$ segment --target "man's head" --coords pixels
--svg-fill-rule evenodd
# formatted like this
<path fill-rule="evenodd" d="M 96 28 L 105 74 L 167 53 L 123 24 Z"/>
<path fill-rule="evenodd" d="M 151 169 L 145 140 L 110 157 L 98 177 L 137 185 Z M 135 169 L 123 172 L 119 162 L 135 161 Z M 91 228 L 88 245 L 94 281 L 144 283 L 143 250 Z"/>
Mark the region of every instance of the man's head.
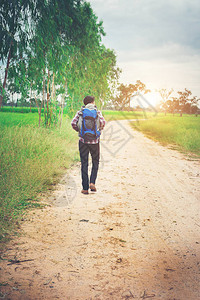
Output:
<path fill-rule="evenodd" d="M 95 97 L 91 96 L 86 96 L 83 101 L 84 103 L 84 105 L 86 105 L 90 103 L 94 103 L 95 99 Z"/>

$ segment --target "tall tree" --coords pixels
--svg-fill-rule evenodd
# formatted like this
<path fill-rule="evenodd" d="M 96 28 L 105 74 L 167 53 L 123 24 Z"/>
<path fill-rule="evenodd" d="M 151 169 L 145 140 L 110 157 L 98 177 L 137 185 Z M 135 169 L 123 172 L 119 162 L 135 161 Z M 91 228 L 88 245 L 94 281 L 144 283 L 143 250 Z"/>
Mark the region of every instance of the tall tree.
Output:
<path fill-rule="evenodd" d="M 179 99 L 178 97 L 180 111 L 180 115 L 181 117 L 183 113 L 191 113 L 191 107 L 196 101 L 197 97 L 192 97 L 192 92 L 189 90 L 185 88 L 185 90 L 183 92 L 181 91 L 176 92 L 179 94 Z"/>
<path fill-rule="evenodd" d="M 170 98 L 169 100 L 171 94 L 173 93 L 173 89 L 168 90 L 163 88 L 161 89 L 158 90 L 158 91 L 162 99 L 162 101 L 161 105 L 164 110 L 166 116 L 168 108 L 170 101 L 169 103 Z"/>
<path fill-rule="evenodd" d="M 17 55 L 20 59 L 21 58 L 26 47 L 29 39 L 31 35 L 32 26 L 33 22 L 29 22 L 31 17 L 34 13 L 35 7 L 35 1 L 27 0 L 16 1 L 12 1 L 2 0 L 0 7 L 0 37 L 1 41 L 0 46 L 1 58 L 1 62 L 5 67 L 5 72 L 0 95 L 0 109 L 2 105 L 3 96 L 5 92 L 6 85 L 9 67 L 12 59 L 16 59 Z"/>
<path fill-rule="evenodd" d="M 116 56 L 112 50 L 106 48 L 102 45 L 101 38 L 105 34 L 103 29 L 102 22 L 98 22 L 97 17 L 94 13 L 89 3 L 83 0 L 50 0 L 46 1 L 38 0 L 22 0 L 19 7 L 15 6 L 18 12 L 19 17 L 15 31 L 19 38 L 24 34 L 24 46 L 20 48 L 19 45 L 15 53 L 12 57 L 11 66 L 12 70 L 8 77 L 11 82 L 15 81 L 20 90 L 21 94 L 26 95 L 30 98 L 30 93 L 35 98 L 41 112 L 41 105 L 44 106 L 44 112 L 46 124 L 50 124 L 54 114 L 57 110 L 57 99 L 58 93 L 62 93 L 62 104 L 67 100 L 68 109 L 74 111 L 80 105 L 83 97 L 89 93 L 94 95 L 101 105 L 108 99 L 111 92 L 111 87 L 118 76 L 119 70 L 116 66 Z M 23 14 L 28 14 L 28 23 L 20 23 Z M 28 26 L 33 19 L 33 25 L 25 31 L 23 29 L 24 24 Z M 27 8 L 23 8 L 23 1 L 27 3 Z M 28 37 L 26 36 L 30 31 L 31 33 Z M 39 123 L 41 120 L 41 113 L 39 119 Z M 29 3 L 33 3 L 32 7 Z"/>
<path fill-rule="evenodd" d="M 34 55 L 38 63 L 38 69 L 43 69 L 46 79 L 47 98 L 46 99 L 46 110 L 47 124 L 51 118 L 50 105 L 54 102 L 56 94 L 56 86 L 62 87 L 64 94 L 68 94 L 68 100 L 72 109 L 79 105 L 78 98 L 80 89 L 83 96 L 86 84 L 91 83 L 91 76 L 86 79 L 85 73 L 92 65 L 94 70 L 96 53 L 99 51 L 101 38 L 103 33 L 102 23 L 97 23 L 97 18 L 91 8 L 89 3 L 82 1 L 50 0 L 46 5 L 44 12 L 38 22 L 35 35 L 33 39 L 31 55 Z M 92 71 L 93 76 L 96 75 Z"/>
<path fill-rule="evenodd" d="M 139 80 L 137 80 L 135 84 L 131 84 L 127 85 L 123 84 L 120 84 L 117 89 L 117 94 L 113 99 L 113 103 L 117 109 L 124 110 L 122 109 L 128 108 L 130 111 L 130 103 L 131 99 L 135 96 L 140 92 L 145 94 L 151 91 L 145 87 L 147 86 L 142 82 Z"/>

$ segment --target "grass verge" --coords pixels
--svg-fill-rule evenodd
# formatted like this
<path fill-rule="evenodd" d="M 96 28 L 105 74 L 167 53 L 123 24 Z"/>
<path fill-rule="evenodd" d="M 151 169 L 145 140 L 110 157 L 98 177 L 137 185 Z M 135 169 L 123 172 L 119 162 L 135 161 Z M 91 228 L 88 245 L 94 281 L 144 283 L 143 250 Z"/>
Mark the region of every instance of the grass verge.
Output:
<path fill-rule="evenodd" d="M 46 190 L 50 185 L 55 184 L 56 180 L 63 174 L 73 161 L 78 160 L 77 141 L 77 134 L 71 129 L 70 120 L 65 118 L 61 129 L 53 129 L 39 128 L 34 125 L 37 118 L 33 118 L 31 113 L 27 118 L 23 119 L 22 114 L 11 121 L 10 126 L 6 123 L 6 119 L 1 112 L 0 126 L 1 124 L 0 139 L 0 215 L 0 240 L 5 241 L 15 229 L 17 222 L 27 207 L 38 205 L 38 193 Z M 19 118 L 22 121 L 18 125 Z M 8 119 L 10 114 L 6 113 Z"/>
<path fill-rule="evenodd" d="M 153 117 L 155 114 L 154 112 L 132 111 L 116 111 L 108 110 L 104 110 L 102 111 L 104 118 L 107 120 L 105 121 L 117 120 L 121 120 L 128 119 L 126 120 L 137 119 L 145 119 Z"/>
<path fill-rule="evenodd" d="M 183 115 L 183 117 L 175 116 L 165 116 L 152 118 L 144 121 L 136 122 L 138 123 L 132 122 L 132 127 L 142 132 L 146 135 L 151 138 L 162 143 L 164 145 L 174 144 L 178 146 L 179 150 L 193 153 L 200 156 L 200 118 L 194 116 L 188 115 Z"/>
<path fill-rule="evenodd" d="M 38 114 L 25 113 L 25 114 L 20 113 L 4 112 L 0 112 L 0 127 L 3 128 L 8 127 L 12 127 L 17 125 L 21 127 L 21 126 L 34 125 L 36 128 L 38 125 L 39 119 Z"/>

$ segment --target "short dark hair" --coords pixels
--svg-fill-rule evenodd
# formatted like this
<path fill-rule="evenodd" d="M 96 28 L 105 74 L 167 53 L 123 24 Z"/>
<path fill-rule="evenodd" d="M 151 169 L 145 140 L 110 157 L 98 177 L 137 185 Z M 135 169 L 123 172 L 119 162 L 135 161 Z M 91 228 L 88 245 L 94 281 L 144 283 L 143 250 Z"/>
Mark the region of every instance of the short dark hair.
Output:
<path fill-rule="evenodd" d="M 84 103 L 84 105 L 86 105 L 90 103 L 94 102 L 95 98 L 96 97 L 90 96 L 86 96 L 83 101 Z"/>

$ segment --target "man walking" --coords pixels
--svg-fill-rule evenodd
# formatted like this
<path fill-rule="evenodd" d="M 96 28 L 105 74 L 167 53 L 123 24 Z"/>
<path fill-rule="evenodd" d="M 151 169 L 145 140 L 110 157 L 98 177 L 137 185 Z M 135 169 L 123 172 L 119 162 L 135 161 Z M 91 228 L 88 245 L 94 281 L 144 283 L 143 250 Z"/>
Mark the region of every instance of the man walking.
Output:
<path fill-rule="evenodd" d="M 91 96 L 86 96 L 83 101 L 84 105 L 81 110 L 77 112 L 71 123 L 72 127 L 75 131 L 79 132 L 79 148 L 81 163 L 82 186 L 83 188 L 81 192 L 84 194 L 88 194 L 88 190 L 96 191 L 95 183 L 97 176 L 100 154 L 100 148 L 99 144 L 100 138 L 100 134 L 103 129 L 105 125 L 105 120 L 100 111 L 98 111 L 95 105 L 95 98 Z M 92 169 L 91 171 L 90 182 L 88 176 L 88 161 L 89 153 L 91 154 L 92 160 Z"/>

